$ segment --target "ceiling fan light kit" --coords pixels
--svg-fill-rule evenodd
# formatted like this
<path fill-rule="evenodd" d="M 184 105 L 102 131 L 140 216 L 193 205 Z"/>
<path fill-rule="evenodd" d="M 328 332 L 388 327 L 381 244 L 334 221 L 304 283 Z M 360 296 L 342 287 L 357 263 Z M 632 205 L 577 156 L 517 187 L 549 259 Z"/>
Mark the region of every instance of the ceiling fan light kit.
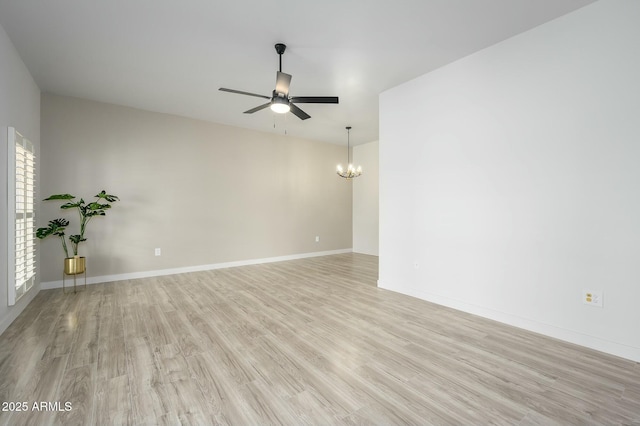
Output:
<path fill-rule="evenodd" d="M 289 101 L 283 97 L 277 96 L 274 95 L 274 97 L 270 106 L 270 109 L 274 112 L 283 114 L 289 112 L 291 108 L 290 107 Z"/>
<path fill-rule="evenodd" d="M 218 88 L 222 91 L 267 99 L 270 101 L 246 111 L 243 113 L 251 114 L 269 107 L 273 112 L 283 114 L 290 111 L 303 121 L 311 117 L 308 114 L 294 104 L 297 103 L 324 103 L 339 104 L 339 97 L 325 96 L 301 97 L 293 97 L 289 95 L 289 88 L 292 76 L 282 72 L 282 56 L 286 49 L 286 45 L 279 43 L 275 45 L 276 52 L 279 56 L 279 69 L 276 76 L 276 86 L 271 97 L 258 94 L 225 88 Z"/>

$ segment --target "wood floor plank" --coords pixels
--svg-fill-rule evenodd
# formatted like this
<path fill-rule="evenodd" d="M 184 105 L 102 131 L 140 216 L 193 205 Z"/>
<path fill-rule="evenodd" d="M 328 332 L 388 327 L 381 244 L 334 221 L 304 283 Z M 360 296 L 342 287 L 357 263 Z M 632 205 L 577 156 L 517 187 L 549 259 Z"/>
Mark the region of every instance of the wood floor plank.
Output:
<path fill-rule="evenodd" d="M 0 425 L 55 424 L 75 425 L 218 424 L 367 424 L 408 424 L 587 425 L 640 424 L 640 364 L 377 288 L 377 257 L 350 253 L 330 256 L 93 285 L 78 293 L 62 294 L 61 290 L 41 291 L 0 338 L 0 401 L 72 402 L 72 411 L 0 412 Z"/>
<path fill-rule="evenodd" d="M 217 423 L 216 418 L 216 413 L 209 410 L 205 397 L 197 386 L 193 386 L 193 382 L 189 380 L 179 380 L 171 382 L 168 386 L 171 392 L 171 399 L 174 411 L 182 424 L 205 425 Z"/>
<path fill-rule="evenodd" d="M 270 391 L 270 386 L 260 379 L 254 381 L 240 386 L 240 393 L 250 408 L 260 420 L 260 423 L 269 424 L 296 424 L 297 419 L 292 408 L 288 405 L 286 401 L 278 398 L 274 398 Z"/>
<path fill-rule="evenodd" d="M 154 349 L 175 342 L 176 338 L 173 333 L 164 313 L 157 305 L 149 305 L 143 310 L 142 314 L 144 319 L 144 323 L 147 330 L 147 335 L 151 344 Z"/>
<path fill-rule="evenodd" d="M 93 410 L 95 403 L 97 367 L 95 364 L 91 364 L 66 370 L 62 381 L 57 400 L 63 409 L 63 410 L 56 412 L 54 423 L 59 424 L 83 424 L 87 425 L 93 423 Z"/>
<path fill-rule="evenodd" d="M 214 355 L 210 353 L 202 353 L 186 359 L 193 374 L 194 379 L 202 393 L 209 411 L 214 414 L 216 423 L 233 425 L 238 424 L 258 424 L 262 422 L 258 413 L 254 411 L 250 402 L 245 395 L 243 384 L 239 385 L 226 369 L 217 362 Z"/>
<path fill-rule="evenodd" d="M 176 338 L 176 343 L 184 356 L 189 356 L 207 351 L 206 340 L 201 333 L 189 320 L 187 315 L 182 310 L 178 309 L 170 312 L 166 312 L 165 315 L 173 334 Z"/>
<path fill-rule="evenodd" d="M 18 412 L 9 412 L 5 423 L 11 425 L 24 424 L 32 424 L 36 425 L 45 424 L 52 424 L 57 411 L 48 411 L 48 406 L 42 407 L 40 403 L 56 402 L 57 398 L 58 390 L 64 377 L 65 367 L 67 363 L 69 355 L 64 355 L 59 357 L 42 360 L 37 364 L 33 370 L 25 372 L 25 376 L 29 378 L 27 382 L 19 389 L 13 395 L 8 401 L 21 402 L 26 402 L 28 407 L 28 411 Z"/>
<path fill-rule="evenodd" d="M 190 378 L 190 372 L 184 356 L 177 344 L 169 344 L 155 348 L 154 359 L 157 366 L 163 375 L 169 382 L 180 381 L 188 381 Z"/>
<path fill-rule="evenodd" d="M 124 375 L 118 377 L 110 378 L 102 377 L 97 380 L 93 407 L 92 424 L 97 425 L 120 425 L 133 424 L 133 413 L 131 407 L 131 395 L 128 376 Z"/>
<path fill-rule="evenodd" d="M 81 319 L 78 322 L 78 326 L 75 332 L 76 337 L 73 341 L 70 356 L 70 368 L 91 364 L 97 362 L 98 352 L 98 342 L 99 324 L 95 318 L 90 318 L 85 321 Z"/>
<path fill-rule="evenodd" d="M 97 353 L 97 374 L 107 379 L 109 379 L 121 376 L 127 373 L 126 364 L 126 356 L 125 341 L 123 337 L 115 337 L 117 338 L 105 339 L 101 339 L 98 344 Z"/>
<path fill-rule="evenodd" d="M 146 337 L 148 333 L 145 323 L 145 318 L 143 315 L 143 303 L 135 301 L 135 298 L 130 301 L 122 305 L 123 323 L 123 332 L 126 340 Z"/>
<path fill-rule="evenodd" d="M 47 350 L 47 342 L 39 336 L 29 336 L 19 340 L 12 345 L 13 352 L 7 352 L 0 362 L 0 402 L 19 401 L 18 396 L 28 384 L 32 380 L 32 376 L 38 372 L 38 366 L 42 364 L 42 359 Z M 10 342 L 3 343 L 8 347 Z M 5 413 L 0 412 L 0 417 Z"/>
<path fill-rule="evenodd" d="M 118 302 L 118 298 L 116 294 L 112 293 L 106 293 L 103 297 L 98 316 L 99 320 L 99 332 L 102 340 L 120 339 L 120 338 L 124 339 L 124 327 L 123 322 L 122 307 Z M 110 286 L 106 288 L 113 289 L 116 287 L 114 286 Z"/>

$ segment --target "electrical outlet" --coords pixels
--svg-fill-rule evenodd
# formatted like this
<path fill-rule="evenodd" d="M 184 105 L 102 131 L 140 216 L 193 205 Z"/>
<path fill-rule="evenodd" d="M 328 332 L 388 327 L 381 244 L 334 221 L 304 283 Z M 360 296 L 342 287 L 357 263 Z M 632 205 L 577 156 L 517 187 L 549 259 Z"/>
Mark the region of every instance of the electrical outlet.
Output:
<path fill-rule="evenodd" d="M 603 307 L 603 293 L 601 290 L 597 290 L 584 289 L 582 295 L 583 303 L 589 305 L 597 307 Z"/>
<path fill-rule="evenodd" d="M 318 235 L 317 237 L 316 235 L 315 240 L 316 243 L 320 241 L 320 237 Z"/>
<path fill-rule="evenodd" d="M 155 256 L 161 256 L 161 248 L 155 248 Z"/>

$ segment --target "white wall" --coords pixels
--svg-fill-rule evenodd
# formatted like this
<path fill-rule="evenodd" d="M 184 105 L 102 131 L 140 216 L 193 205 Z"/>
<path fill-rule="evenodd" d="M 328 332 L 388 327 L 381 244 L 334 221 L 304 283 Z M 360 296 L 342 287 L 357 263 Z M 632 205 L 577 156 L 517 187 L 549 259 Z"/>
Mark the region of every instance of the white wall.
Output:
<path fill-rule="evenodd" d="M 635 360 L 640 362 L 640 308 L 640 189 L 640 2 L 632 0 L 603 0 L 486 49 L 380 95 L 380 286 Z M 604 308 L 583 305 L 581 298 L 583 288 L 604 291 Z"/>
<path fill-rule="evenodd" d="M 7 255 L 8 245 L 7 226 L 8 222 L 7 187 L 7 147 L 8 127 L 14 127 L 27 138 L 35 144 L 36 156 L 39 152 L 40 130 L 40 92 L 3 28 L 0 25 L 0 164 L 2 165 L 0 175 L 0 334 L 4 331 L 39 291 L 39 275 L 36 276 L 36 283 L 29 293 L 21 298 L 14 306 L 8 307 L 7 302 L 8 293 L 7 284 Z"/>
<path fill-rule="evenodd" d="M 353 147 L 353 161 L 355 166 L 359 165 L 363 166 L 363 174 L 353 181 L 353 252 L 378 256 L 379 250 L 379 184 L 378 180 L 379 174 L 379 142 L 375 141 Z"/>
<path fill-rule="evenodd" d="M 97 102 L 47 94 L 42 95 L 42 134 L 47 143 L 42 146 L 42 193 L 46 196 L 56 193 L 69 193 L 87 199 L 103 189 L 121 198 L 105 216 L 92 219 L 86 234 L 88 241 L 80 248 L 80 254 L 87 256 L 87 276 L 94 282 L 209 268 L 232 262 L 260 260 L 341 250 L 351 251 L 352 245 L 352 188 L 335 174 L 335 166 L 345 151 L 340 146 L 271 133 L 261 132 Z M 45 288 L 58 286 L 64 254 L 57 238 L 42 241 L 42 281 Z M 39 225 L 64 214 L 56 202 L 43 202 Z M 70 233 L 77 232 L 78 221 L 74 212 L 66 212 L 71 222 Z M 154 248 L 161 248 L 161 257 L 154 256 Z"/>

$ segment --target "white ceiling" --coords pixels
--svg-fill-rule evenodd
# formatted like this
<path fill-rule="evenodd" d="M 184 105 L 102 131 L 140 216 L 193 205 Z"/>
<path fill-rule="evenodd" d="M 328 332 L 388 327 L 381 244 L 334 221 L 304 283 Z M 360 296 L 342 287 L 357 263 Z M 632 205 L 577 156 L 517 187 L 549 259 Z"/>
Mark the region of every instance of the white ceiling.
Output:
<path fill-rule="evenodd" d="M 595 0 L 329 0 L 315 1 L 293 0 L 107 0 L 0 0 L 0 24 L 7 33 L 42 91 L 123 105 L 270 132 L 275 132 L 346 145 L 346 126 L 351 124 L 351 143 L 358 144 L 378 140 L 378 95 L 385 90 L 588 4 Z M 303 122 L 291 114 L 277 115 L 266 109 L 251 115 L 242 114 L 246 110 L 265 102 L 261 99 L 217 91 L 222 87 L 269 95 L 274 88 L 278 57 L 273 46 L 277 41 L 288 45 L 283 58 L 283 71 L 293 75 L 290 92 L 294 96 L 340 96 L 340 105 L 299 104 L 312 118 Z"/>

